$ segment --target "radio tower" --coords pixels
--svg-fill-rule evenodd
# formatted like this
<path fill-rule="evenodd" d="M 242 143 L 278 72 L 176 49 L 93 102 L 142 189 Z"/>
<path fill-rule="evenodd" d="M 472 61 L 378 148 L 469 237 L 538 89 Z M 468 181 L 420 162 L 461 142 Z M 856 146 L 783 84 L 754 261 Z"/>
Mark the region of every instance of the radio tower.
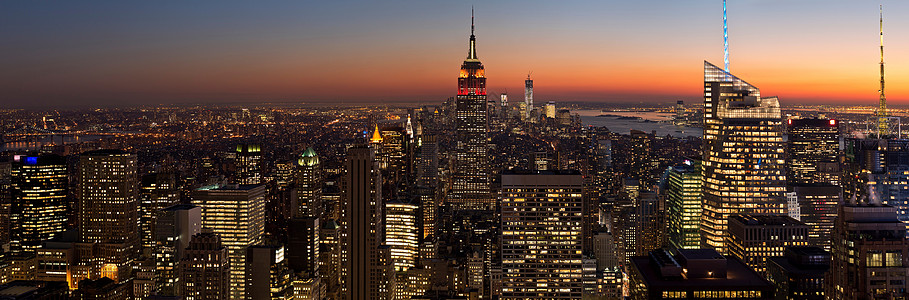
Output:
<path fill-rule="evenodd" d="M 728 26 L 727 19 L 726 4 L 726 0 L 723 0 L 723 13 L 724 47 L 724 55 L 725 71 L 729 74 L 729 65 L 730 61 L 729 60 L 728 37 Z"/>
<path fill-rule="evenodd" d="M 879 107 L 877 112 L 878 122 L 878 134 L 879 138 L 885 137 L 890 135 L 890 121 L 886 103 L 886 99 L 884 89 L 884 55 L 883 32 L 882 4 L 880 10 L 880 48 L 881 52 L 880 71 L 881 78 L 880 79 L 880 90 Z"/>

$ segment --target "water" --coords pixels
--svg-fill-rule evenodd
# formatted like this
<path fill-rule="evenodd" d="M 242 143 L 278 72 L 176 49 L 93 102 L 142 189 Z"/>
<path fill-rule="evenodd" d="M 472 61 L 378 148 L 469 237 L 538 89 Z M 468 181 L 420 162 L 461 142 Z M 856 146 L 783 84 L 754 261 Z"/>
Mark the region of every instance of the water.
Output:
<path fill-rule="evenodd" d="M 678 127 L 668 121 L 675 115 L 671 113 L 651 112 L 603 112 L 599 110 L 576 110 L 571 113 L 577 113 L 581 118 L 582 123 L 586 126 L 607 127 L 610 131 L 623 134 L 628 134 L 632 129 L 643 131 L 649 133 L 656 130 L 656 135 L 662 136 L 671 135 L 675 137 L 683 137 L 692 136 L 701 137 L 703 134 L 703 129 L 694 127 Z M 642 119 L 620 119 L 619 116 L 626 117 L 638 117 Z M 600 115 L 611 115 L 607 117 L 600 117 Z"/>
<path fill-rule="evenodd" d="M 0 144 L 0 151 L 22 151 L 39 150 L 43 145 L 58 144 L 67 144 L 91 141 L 97 140 L 105 137 L 101 135 L 90 135 L 74 136 L 68 135 L 66 136 L 42 136 L 37 138 L 37 140 L 33 137 L 29 137 L 28 139 L 19 141 L 13 141 Z"/>

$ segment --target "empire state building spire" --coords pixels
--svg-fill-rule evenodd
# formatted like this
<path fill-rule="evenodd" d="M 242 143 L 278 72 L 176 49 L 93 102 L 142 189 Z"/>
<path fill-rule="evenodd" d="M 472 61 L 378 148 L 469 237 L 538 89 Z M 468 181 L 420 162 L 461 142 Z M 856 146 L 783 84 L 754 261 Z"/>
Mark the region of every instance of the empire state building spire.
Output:
<path fill-rule="evenodd" d="M 471 32 L 470 39 L 469 52 L 467 57 L 467 61 L 478 61 L 478 58 L 476 52 L 476 39 L 475 37 L 474 12 L 472 7 L 471 14 Z"/>

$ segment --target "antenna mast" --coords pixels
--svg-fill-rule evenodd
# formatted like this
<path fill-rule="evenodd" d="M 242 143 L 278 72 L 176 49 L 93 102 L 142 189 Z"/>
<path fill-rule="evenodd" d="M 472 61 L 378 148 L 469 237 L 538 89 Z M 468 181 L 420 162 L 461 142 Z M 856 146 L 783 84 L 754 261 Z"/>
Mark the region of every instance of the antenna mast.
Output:
<path fill-rule="evenodd" d="M 880 91 L 879 106 L 877 114 L 878 116 L 878 134 L 879 138 L 885 137 L 890 135 L 890 123 L 889 114 L 887 110 L 886 99 L 884 89 L 885 85 L 884 60 L 883 26 L 882 7 L 881 4 L 880 11 L 880 49 L 881 53 L 880 70 Z"/>
<path fill-rule="evenodd" d="M 723 0 L 723 19 L 724 41 L 724 56 L 725 70 L 728 74 L 729 70 L 729 63 L 730 63 L 729 59 L 728 36 L 728 26 L 727 17 L 726 0 Z"/>

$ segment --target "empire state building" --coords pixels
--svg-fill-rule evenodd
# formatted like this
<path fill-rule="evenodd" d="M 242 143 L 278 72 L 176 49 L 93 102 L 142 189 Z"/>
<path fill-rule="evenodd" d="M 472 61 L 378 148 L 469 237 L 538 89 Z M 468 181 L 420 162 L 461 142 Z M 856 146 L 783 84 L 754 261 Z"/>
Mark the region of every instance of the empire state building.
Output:
<path fill-rule="evenodd" d="M 494 198 L 490 194 L 489 166 L 487 149 L 488 133 L 486 80 L 484 67 L 478 58 L 476 52 L 476 42 L 472 15 L 469 50 L 466 60 L 462 63 L 458 81 L 458 92 L 456 98 L 456 128 L 457 140 L 452 188 L 448 200 L 456 210 L 490 210 L 495 208 Z"/>

